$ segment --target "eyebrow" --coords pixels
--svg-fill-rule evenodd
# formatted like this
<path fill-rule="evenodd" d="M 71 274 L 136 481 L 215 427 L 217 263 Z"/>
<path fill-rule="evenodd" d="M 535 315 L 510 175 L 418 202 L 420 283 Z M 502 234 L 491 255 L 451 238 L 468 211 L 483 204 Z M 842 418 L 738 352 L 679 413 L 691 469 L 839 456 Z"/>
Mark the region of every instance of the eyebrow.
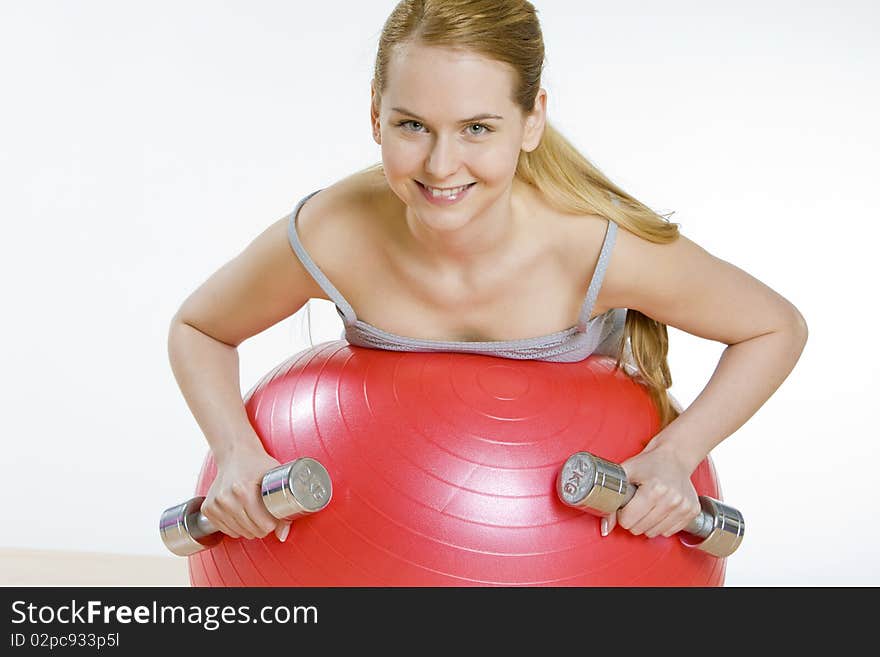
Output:
<path fill-rule="evenodd" d="M 503 120 L 503 117 L 498 115 L 487 113 L 483 113 L 460 121 L 461 124 L 488 119 L 494 119 Z M 427 121 L 416 114 L 404 108 L 393 107 L 392 111 L 411 116 L 416 119 L 427 124 Z"/>

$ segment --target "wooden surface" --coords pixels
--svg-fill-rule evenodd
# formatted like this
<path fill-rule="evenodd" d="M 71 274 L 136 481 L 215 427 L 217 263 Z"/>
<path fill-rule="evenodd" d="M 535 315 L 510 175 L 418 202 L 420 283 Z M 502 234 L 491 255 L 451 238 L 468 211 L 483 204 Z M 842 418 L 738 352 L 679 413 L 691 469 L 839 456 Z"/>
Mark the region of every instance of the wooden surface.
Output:
<path fill-rule="evenodd" d="M 10 548 L 0 548 L 0 586 L 189 586 L 186 558 L 178 557 L 145 556 Z"/>

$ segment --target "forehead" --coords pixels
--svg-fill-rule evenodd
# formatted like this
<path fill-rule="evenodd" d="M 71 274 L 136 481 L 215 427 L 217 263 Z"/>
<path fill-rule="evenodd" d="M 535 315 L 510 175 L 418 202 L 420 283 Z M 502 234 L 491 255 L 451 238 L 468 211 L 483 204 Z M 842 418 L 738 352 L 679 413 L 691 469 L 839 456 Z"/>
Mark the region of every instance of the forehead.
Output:
<path fill-rule="evenodd" d="M 507 64 L 490 59 L 473 52 L 415 45 L 409 45 L 397 48 L 390 59 L 386 91 L 383 96 L 383 102 L 387 107 L 402 106 L 416 112 L 441 116 L 448 111 L 454 112 L 455 117 L 487 112 L 502 113 L 513 105 L 512 99 L 514 75 L 513 71 Z"/>

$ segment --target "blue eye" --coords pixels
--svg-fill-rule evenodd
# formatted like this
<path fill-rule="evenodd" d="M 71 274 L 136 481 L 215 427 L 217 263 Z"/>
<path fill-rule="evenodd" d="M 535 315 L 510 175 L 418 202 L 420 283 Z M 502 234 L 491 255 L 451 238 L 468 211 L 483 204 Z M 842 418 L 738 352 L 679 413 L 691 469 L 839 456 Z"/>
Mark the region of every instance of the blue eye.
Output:
<path fill-rule="evenodd" d="M 412 120 L 405 120 L 401 122 L 399 122 L 395 125 L 399 126 L 403 126 L 407 124 L 411 124 L 422 125 L 416 121 Z"/>
<path fill-rule="evenodd" d="M 477 132 L 470 132 L 471 136 L 482 136 L 494 130 L 485 124 L 475 123 L 469 125 L 468 128 L 477 127 L 481 128 L 481 131 Z M 413 124 L 419 126 L 423 125 L 419 122 L 414 120 L 404 120 L 396 124 L 399 128 L 408 124 Z M 418 132 L 418 130 L 411 130 L 408 128 L 406 129 L 410 131 Z"/>

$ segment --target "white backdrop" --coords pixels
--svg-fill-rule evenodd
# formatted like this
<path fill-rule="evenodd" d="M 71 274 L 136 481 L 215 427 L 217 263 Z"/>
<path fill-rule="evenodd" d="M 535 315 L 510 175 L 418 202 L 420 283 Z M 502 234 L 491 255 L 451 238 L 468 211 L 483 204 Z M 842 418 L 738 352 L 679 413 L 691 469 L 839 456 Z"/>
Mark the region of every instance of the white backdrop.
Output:
<path fill-rule="evenodd" d="M 316 3 L 259 0 L 124 3 L 106 1 L 1 3 L 0 204 L 3 232 L 0 266 L 4 306 L 2 366 L 3 432 L 0 546 L 166 555 L 156 531 L 159 512 L 190 496 L 207 446 L 173 379 L 165 348 L 169 319 L 192 290 L 306 194 L 381 159 L 369 129 L 369 84 L 378 36 L 393 0 Z M 692 0 L 599 2 L 536 0 L 545 35 L 550 120 L 613 180 L 655 210 L 673 214 L 685 235 L 768 284 L 799 307 L 810 327 L 810 340 L 793 374 L 751 420 L 712 453 L 726 499 L 747 516 L 747 539 L 728 563 L 728 585 L 879 585 L 878 518 L 873 469 L 880 456 L 873 406 L 880 390 L 872 332 L 878 324 L 876 246 L 880 95 L 880 10 L 869 0 L 816 3 L 758 0 L 726 6 Z M 669 328 L 673 394 L 687 407 L 713 373 L 724 346 Z M 274 365 L 308 345 L 299 313 L 240 346 L 243 393 Z M 314 342 L 338 338 L 342 325 L 328 301 L 312 301 Z"/>

